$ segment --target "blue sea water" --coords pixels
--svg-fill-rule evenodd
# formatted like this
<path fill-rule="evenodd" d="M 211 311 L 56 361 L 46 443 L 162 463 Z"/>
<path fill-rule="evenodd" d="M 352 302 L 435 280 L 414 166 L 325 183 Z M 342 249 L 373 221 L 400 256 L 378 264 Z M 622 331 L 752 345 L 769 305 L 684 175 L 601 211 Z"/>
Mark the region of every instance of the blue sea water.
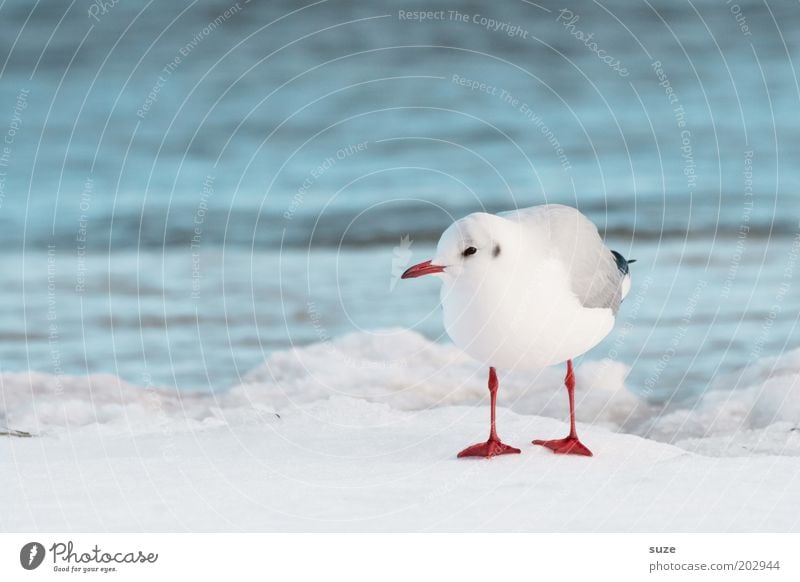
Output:
<path fill-rule="evenodd" d="M 30 369 L 56 374 L 115 373 L 135 383 L 153 382 L 188 389 L 217 389 L 230 385 L 272 351 L 319 341 L 358 329 L 411 327 L 444 342 L 434 283 L 397 284 L 398 263 L 426 259 L 440 232 L 454 219 L 479 209 L 493 211 L 547 202 L 571 203 L 592 218 L 613 247 L 635 259 L 634 286 L 615 332 L 587 358 L 614 357 L 632 366 L 630 385 L 654 398 L 689 397 L 702 391 L 716 375 L 797 346 L 800 159 L 800 5 L 774 2 L 498 2 L 246 2 L 35 2 L 7 0 L 0 5 L 0 256 L 0 364 L 4 372 Z"/>

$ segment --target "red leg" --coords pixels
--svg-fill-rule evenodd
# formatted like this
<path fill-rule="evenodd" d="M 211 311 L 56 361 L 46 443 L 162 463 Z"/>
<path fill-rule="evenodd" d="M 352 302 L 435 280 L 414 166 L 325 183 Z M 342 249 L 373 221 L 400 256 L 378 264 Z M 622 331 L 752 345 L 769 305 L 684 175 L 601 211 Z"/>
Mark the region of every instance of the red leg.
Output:
<path fill-rule="evenodd" d="M 494 367 L 490 367 L 488 386 L 489 387 L 491 402 L 491 419 L 489 439 L 485 442 L 471 446 L 461 451 L 458 455 L 459 458 L 472 456 L 476 456 L 489 458 L 494 456 L 506 454 L 519 454 L 521 450 L 502 443 L 497 435 L 496 428 L 496 396 L 499 384 Z"/>
<path fill-rule="evenodd" d="M 534 440 L 533 444 L 547 447 L 557 454 L 571 454 L 588 456 L 592 456 L 592 452 L 581 443 L 577 435 L 575 424 L 574 403 L 574 395 L 575 379 L 573 370 L 572 361 L 568 359 L 567 366 L 567 373 L 565 379 L 565 383 L 568 393 L 570 412 L 570 432 L 568 436 L 562 439 L 546 440 Z"/>

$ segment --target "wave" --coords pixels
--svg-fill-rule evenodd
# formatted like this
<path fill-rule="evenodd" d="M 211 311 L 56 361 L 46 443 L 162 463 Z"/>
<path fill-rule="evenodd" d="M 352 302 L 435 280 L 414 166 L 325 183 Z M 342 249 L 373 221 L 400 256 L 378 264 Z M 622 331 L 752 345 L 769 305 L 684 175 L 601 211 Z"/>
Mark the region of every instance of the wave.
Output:
<path fill-rule="evenodd" d="M 462 206 L 436 211 L 425 205 L 403 204 L 385 208 L 375 208 L 364 214 L 360 209 L 328 211 L 323 213 L 298 212 L 287 219 L 281 212 L 269 210 L 260 213 L 257 207 L 208 209 L 198 225 L 197 208 L 175 205 L 170 208 L 157 208 L 69 218 L 62 214 L 57 221 L 39 220 L 26 226 L 6 221 L 0 224 L 0 243 L 7 249 L 53 245 L 62 248 L 80 248 L 91 253 L 125 249 L 159 250 L 200 245 L 207 247 L 229 246 L 243 248 L 354 248 L 396 244 L 401 237 L 407 236 L 419 243 L 435 243 L 454 219 L 479 211 L 494 213 L 509 209 L 501 206 Z M 699 203 L 676 210 L 653 203 L 642 203 L 635 209 L 627 202 L 623 204 L 580 204 L 580 209 L 594 221 L 605 238 L 629 241 L 710 240 L 736 240 L 743 223 L 740 211 L 727 210 L 723 213 L 712 205 Z M 787 212 L 776 215 L 767 212 L 747 216 L 747 239 L 763 239 L 797 234 L 797 223 Z"/>

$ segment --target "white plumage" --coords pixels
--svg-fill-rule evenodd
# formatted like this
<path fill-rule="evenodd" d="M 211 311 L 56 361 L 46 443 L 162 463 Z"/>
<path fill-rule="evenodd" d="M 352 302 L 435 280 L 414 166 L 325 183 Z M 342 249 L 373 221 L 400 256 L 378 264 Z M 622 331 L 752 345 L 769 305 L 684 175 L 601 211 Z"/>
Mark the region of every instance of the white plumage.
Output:
<path fill-rule="evenodd" d="M 624 275 L 619 269 L 610 250 L 605 247 L 594 225 L 574 208 L 552 204 L 496 215 L 482 213 L 472 214 L 454 223 L 441 237 L 433 264 L 447 266 L 440 276 L 443 282 L 441 293 L 445 327 L 451 339 L 471 356 L 487 364 L 506 369 L 539 368 L 563 362 L 591 349 L 611 331 L 617 309 L 622 298 Z M 478 249 L 474 255 L 464 256 L 463 251 L 470 247 Z"/>
<path fill-rule="evenodd" d="M 552 204 L 498 214 L 474 213 L 453 223 L 441 236 L 434 259 L 406 270 L 404 279 L 433 273 L 442 279 L 441 299 L 446 330 L 456 345 L 473 357 L 490 366 L 508 369 L 532 369 L 569 361 L 568 388 L 570 383 L 571 359 L 591 349 L 611 332 L 619 305 L 631 286 L 627 260 L 604 245 L 594 224 L 574 208 Z"/>

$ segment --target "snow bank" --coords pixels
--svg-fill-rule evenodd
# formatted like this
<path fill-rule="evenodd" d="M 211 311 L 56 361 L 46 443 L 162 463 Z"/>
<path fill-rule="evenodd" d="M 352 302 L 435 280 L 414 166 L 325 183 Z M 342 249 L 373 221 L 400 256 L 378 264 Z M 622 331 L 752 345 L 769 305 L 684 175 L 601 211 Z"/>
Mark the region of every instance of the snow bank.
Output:
<path fill-rule="evenodd" d="M 248 374 L 241 384 L 219 394 L 194 394 L 133 385 L 113 376 L 70 377 L 33 373 L 0 375 L 0 426 L 42 434 L 61 434 L 66 426 L 72 429 L 99 424 L 110 431 L 135 433 L 257 423 L 302 407 L 310 415 L 314 409 L 305 406 L 339 396 L 375 403 L 394 411 L 420 411 L 457 405 L 487 405 L 486 370 L 451 345 L 438 344 L 407 330 L 388 330 L 374 333 L 356 333 L 337 339 L 273 354 L 262 366 Z M 577 418 L 581 422 L 675 444 L 685 449 L 709 455 L 800 455 L 800 349 L 776 358 L 765 358 L 737 373 L 717 380 L 699 402 L 666 408 L 640 399 L 625 384 L 628 367 L 611 361 L 582 361 L 577 368 Z M 556 367 L 533 373 L 501 373 L 500 405 L 520 414 L 566 419 L 568 410 L 562 368 Z M 335 421 L 346 425 L 352 420 L 345 415 Z"/>
<path fill-rule="evenodd" d="M 485 371 L 451 346 L 436 344 L 408 331 L 375 334 L 354 334 L 335 341 L 275 354 L 240 385 L 219 394 L 186 394 L 127 383 L 111 375 L 77 378 L 30 373 L 0 375 L 0 426 L 37 433 L 39 438 L 0 437 L 0 454 L 6 470 L 0 473 L 0 531 L 403 531 L 407 530 L 632 531 L 799 531 L 800 475 L 800 436 L 796 428 L 799 352 L 760 361 L 721 381 L 695 406 L 666 410 L 639 400 L 625 386 L 626 366 L 611 362 L 583 362 L 577 370 L 579 430 L 594 458 L 560 456 L 530 444 L 531 439 L 566 435 L 567 404 L 560 369 L 503 376 L 497 422 L 502 439 L 522 449 L 522 454 L 491 459 L 455 459 L 459 449 L 486 439 L 488 413 Z"/>
<path fill-rule="evenodd" d="M 689 453 L 673 446 L 588 425 L 581 428 L 583 438 L 595 452 L 594 458 L 560 456 L 530 444 L 531 438 L 562 436 L 568 429 L 564 422 L 500 409 L 498 419 L 502 438 L 522 448 L 522 454 L 491 459 L 455 459 L 455 452 L 486 437 L 487 410 L 483 407 L 446 406 L 420 411 L 405 411 L 360 399 L 338 396 L 295 407 L 257 422 L 205 426 L 203 430 L 109 436 L 100 425 L 89 425 L 65 438 L 0 439 L 0 453 L 7 469 L 0 473 L 0 530 L 17 531 L 548 531 L 799 531 L 799 466 L 793 457 L 710 458 Z"/>
<path fill-rule="evenodd" d="M 29 372 L 25 373 L 6 373 L 0 375 L 0 427 L 28 432 L 38 435 L 57 435 L 86 426 L 101 425 L 106 432 L 139 433 L 195 429 L 199 427 L 246 421 L 264 414 L 274 416 L 274 412 L 256 404 L 244 408 L 224 405 L 217 395 L 186 393 L 156 387 L 133 385 L 116 376 L 104 374 L 80 377 Z"/>
<path fill-rule="evenodd" d="M 400 410 L 419 410 L 448 405 L 488 403 L 487 370 L 453 346 L 435 343 L 414 332 L 399 330 L 377 334 L 357 333 L 332 341 L 275 354 L 262 366 L 245 377 L 243 383 L 233 389 L 230 396 L 240 403 L 249 402 L 272 406 L 279 410 L 337 395 L 349 396 L 387 404 Z M 627 369 L 624 365 L 609 361 L 586 363 L 578 367 L 578 420 L 615 428 L 620 427 L 639 404 L 639 400 L 625 388 L 624 381 Z M 501 373 L 500 404 L 517 412 L 566 418 L 567 398 L 562 385 L 565 369 L 553 367 L 531 374 Z"/>
<path fill-rule="evenodd" d="M 713 455 L 728 455 L 767 454 L 800 456 L 800 348 L 776 357 L 764 358 L 735 373 L 723 376 L 713 382 L 709 390 L 696 404 L 671 410 L 654 411 L 648 418 L 643 418 L 635 432 L 661 441 L 670 442 L 688 450 Z"/>

